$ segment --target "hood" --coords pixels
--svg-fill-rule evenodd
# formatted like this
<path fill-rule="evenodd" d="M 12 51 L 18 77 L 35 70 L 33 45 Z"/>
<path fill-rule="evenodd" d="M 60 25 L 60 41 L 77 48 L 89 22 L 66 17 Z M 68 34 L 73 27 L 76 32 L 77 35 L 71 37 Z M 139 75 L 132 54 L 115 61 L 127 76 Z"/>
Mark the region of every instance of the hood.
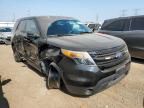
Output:
<path fill-rule="evenodd" d="M 120 46 L 125 44 L 125 43 L 122 39 L 108 35 L 97 33 L 93 33 L 91 34 L 85 34 L 70 36 L 54 37 L 47 38 L 47 40 L 48 44 L 53 45 L 57 47 L 62 48 L 69 50 L 78 51 L 89 51 L 98 50 L 107 49 Z"/>

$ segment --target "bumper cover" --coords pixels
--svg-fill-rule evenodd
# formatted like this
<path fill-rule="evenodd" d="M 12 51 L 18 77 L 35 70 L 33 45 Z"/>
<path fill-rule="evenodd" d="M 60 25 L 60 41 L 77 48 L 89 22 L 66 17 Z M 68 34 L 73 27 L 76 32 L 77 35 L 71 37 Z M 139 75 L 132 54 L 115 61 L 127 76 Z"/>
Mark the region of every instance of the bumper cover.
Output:
<path fill-rule="evenodd" d="M 77 86 L 77 84 L 73 85 L 72 83 L 72 85 L 66 82 L 65 83 L 66 88 L 70 94 L 71 93 L 72 95 L 83 96 L 88 96 L 92 95 L 96 93 L 98 93 L 106 89 L 107 88 L 108 88 L 117 83 L 121 80 L 128 74 L 130 67 L 130 58 L 127 62 L 126 60 L 125 63 L 121 64 L 115 68 L 114 72 L 115 73 L 111 75 L 104 78 L 102 78 L 98 81 L 97 82 L 94 86 Z"/>
<path fill-rule="evenodd" d="M 96 93 L 98 93 L 108 88 L 117 83 L 121 80 L 127 75 L 125 74 L 123 74 L 119 76 L 115 75 L 110 76 L 103 79 L 99 81 L 96 85 L 97 86 L 91 87 L 82 87 L 67 85 L 66 87 L 70 93 L 74 94 L 75 95 L 84 96 L 88 96 L 92 95 Z"/>

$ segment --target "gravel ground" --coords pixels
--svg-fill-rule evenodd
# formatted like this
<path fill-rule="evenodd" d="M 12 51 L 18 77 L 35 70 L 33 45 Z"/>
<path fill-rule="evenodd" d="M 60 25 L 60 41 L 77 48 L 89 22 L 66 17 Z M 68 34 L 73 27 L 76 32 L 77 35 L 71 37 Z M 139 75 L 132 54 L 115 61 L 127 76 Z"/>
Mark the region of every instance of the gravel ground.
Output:
<path fill-rule="evenodd" d="M 11 81 L 4 86 L 3 87 L 4 96 L 8 101 L 10 108 L 143 108 L 144 100 L 144 60 L 140 60 L 134 59 L 132 63 L 130 72 L 128 76 L 120 82 L 114 86 L 102 92 L 86 98 L 74 97 L 63 92 L 59 90 L 47 90 L 45 84 L 45 78 L 37 73 L 37 72 L 29 68 L 26 64 L 22 63 L 17 63 L 14 61 L 12 51 L 10 46 L 6 46 L 2 45 L 0 47 L 0 75 L 2 76 L 2 80 L 11 79 Z"/>

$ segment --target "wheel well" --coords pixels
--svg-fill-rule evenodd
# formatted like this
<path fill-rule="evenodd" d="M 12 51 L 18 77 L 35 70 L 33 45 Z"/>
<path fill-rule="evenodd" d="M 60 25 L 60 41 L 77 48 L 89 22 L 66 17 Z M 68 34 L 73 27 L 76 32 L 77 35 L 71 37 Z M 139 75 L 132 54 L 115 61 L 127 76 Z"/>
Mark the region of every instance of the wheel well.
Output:
<path fill-rule="evenodd" d="M 59 73 L 57 69 L 53 66 L 51 64 L 50 69 L 53 71 L 51 72 L 55 72 Z"/>
<path fill-rule="evenodd" d="M 46 45 L 42 45 L 39 49 L 39 54 L 43 51 L 49 48 L 48 45 L 44 44 Z"/>

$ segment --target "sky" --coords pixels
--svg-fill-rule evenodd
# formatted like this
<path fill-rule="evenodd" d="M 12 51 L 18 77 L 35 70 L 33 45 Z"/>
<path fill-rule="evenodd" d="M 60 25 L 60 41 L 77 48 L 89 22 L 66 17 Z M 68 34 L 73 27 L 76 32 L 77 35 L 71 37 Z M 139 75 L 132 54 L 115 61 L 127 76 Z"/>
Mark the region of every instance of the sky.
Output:
<path fill-rule="evenodd" d="M 92 22 L 97 22 L 95 21 L 103 22 L 103 20 L 122 16 L 122 10 L 126 11 L 124 13 L 125 16 L 129 16 L 137 14 L 139 15 L 144 14 L 144 0 L 0 0 L 0 21 L 11 21 L 22 17 L 31 16 L 68 16 L 76 18 L 82 21 L 83 22 L 91 21 Z M 137 9 L 137 13 L 136 11 Z"/>

